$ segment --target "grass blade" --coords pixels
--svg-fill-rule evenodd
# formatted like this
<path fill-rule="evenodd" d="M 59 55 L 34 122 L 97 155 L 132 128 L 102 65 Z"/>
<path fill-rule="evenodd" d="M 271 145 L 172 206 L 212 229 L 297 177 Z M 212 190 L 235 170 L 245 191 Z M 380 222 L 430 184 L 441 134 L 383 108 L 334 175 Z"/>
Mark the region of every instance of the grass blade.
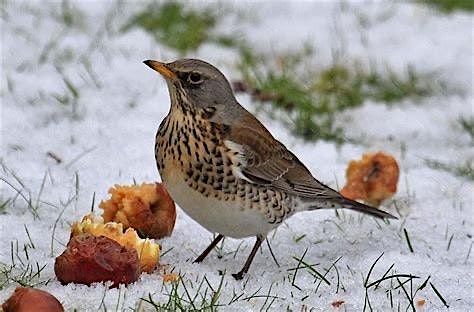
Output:
<path fill-rule="evenodd" d="M 444 298 L 436 288 L 430 281 L 429 283 L 433 290 L 444 305 L 447 308 L 449 308 L 449 305 L 448 305 L 446 300 Z"/>

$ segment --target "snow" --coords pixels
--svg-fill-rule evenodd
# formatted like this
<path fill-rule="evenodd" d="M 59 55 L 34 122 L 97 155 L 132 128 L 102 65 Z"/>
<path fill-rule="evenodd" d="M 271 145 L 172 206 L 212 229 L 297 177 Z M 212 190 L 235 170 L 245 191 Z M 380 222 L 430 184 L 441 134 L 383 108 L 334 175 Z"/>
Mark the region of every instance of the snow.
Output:
<path fill-rule="evenodd" d="M 266 243 L 257 255 L 247 278 L 236 282 L 230 274 L 240 270 L 253 244 L 253 239 L 238 240 L 226 239 L 220 260 L 215 250 L 201 265 L 191 262 L 208 244 L 213 236 L 179 210 L 174 235 L 161 241 L 164 251 L 171 249 L 162 259 L 167 271 L 180 272 L 192 296 L 205 276 L 215 290 L 221 281 L 220 271 L 225 271 L 219 302 L 223 311 L 285 310 L 300 311 L 331 311 L 333 301 L 344 300 L 341 310 L 362 311 L 366 294 L 364 280 L 376 258 L 385 253 L 372 271 L 370 281 L 380 279 L 393 262 L 395 273 L 417 275 L 412 284 L 415 290 L 427 277 L 446 300 L 450 311 L 469 311 L 474 303 L 472 273 L 473 182 L 468 179 L 427 167 L 424 158 L 451 163 L 461 163 L 474 157 L 472 142 L 455 124 L 459 116 L 473 116 L 472 15 L 465 13 L 444 15 L 431 8 L 407 3 L 335 3 L 329 2 L 249 2 L 225 4 L 253 18 L 241 21 L 231 16 L 218 29 L 244 34 L 256 49 L 273 52 L 299 46 L 308 40 L 316 45 L 315 59 L 318 64 L 329 64 L 333 47 L 343 47 L 346 59 L 375 60 L 381 68 L 386 65 L 403 72 L 407 64 L 414 64 L 419 71 L 440 73 L 439 77 L 464 92 L 428 97 L 418 104 L 408 100 L 390 107 L 367 101 L 364 106 L 343 114 L 340 120 L 351 133 L 365 136 L 369 145 L 344 144 L 341 148 L 329 142 L 305 142 L 292 136 L 280 123 L 264 115 L 258 116 L 276 137 L 298 155 L 316 177 L 332 186 L 343 185 L 346 163 L 368 151 L 384 150 L 396 156 L 402 170 L 396 201 L 401 214 L 400 220 L 387 224 L 349 212 L 338 218 L 330 211 L 299 213 L 268 236 L 280 266 L 274 264 Z M 0 217 L 0 263 L 12 264 L 11 246 L 18 244 L 22 261 L 45 266 L 39 279 L 52 281 L 39 287 L 55 295 L 68 310 L 90 311 L 103 310 L 129 310 L 133 308 L 153 309 L 138 299 L 151 294 L 155 302 L 166 303 L 171 284 L 163 284 L 161 271 L 143 275 L 134 285 L 109 290 L 103 285 L 61 285 L 54 277 L 54 258 L 62 252 L 69 235 L 70 223 L 88 213 L 95 193 L 95 207 L 112 185 L 159 180 L 153 153 L 155 131 L 170 107 L 165 82 L 141 62 L 146 59 L 173 60 L 178 57 L 173 51 L 156 43 L 151 36 L 139 29 L 120 34 L 117 30 L 129 17 L 147 3 L 104 1 L 84 1 L 70 3 L 82 12 L 84 21 L 69 29 L 60 20 L 61 4 L 54 2 L 9 1 L 3 4 L 2 33 L 1 178 L 20 189 L 26 198 L 30 198 L 40 217 L 35 218 L 24 199 L 4 181 L 0 181 L 0 200 L 14 197 L 14 201 Z M 235 52 L 207 44 L 190 56 L 204 59 L 220 67 L 228 77 L 237 78 Z M 369 289 L 368 294 L 372 308 L 377 311 L 405 309 L 410 305 L 401 287 L 393 291 L 393 308 L 386 289 L 390 289 L 390 281 L 385 281 L 377 291 Z M 304 269 L 299 269 L 293 287 L 293 269 L 305 252 L 304 260 L 323 273 L 339 258 L 326 277 L 332 285 L 321 284 Z M 425 311 L 447 311 L 429 283 L 414 299 L 426 299 Z M 59 104 L 53 96 L 68 94 L 63 77 L 71 81 L 79 93 L 74 114 L 70 105 Z M 0 303 L 8 298 L 16 286 L 11 284 L 0 291 Z M 250 97 L 240 94 L 237 99 L 250 110 L 254 110 Z M 29 261 L 21 248 L 30 242 L 25 227 L 35 247 L 28 249 Z M 403 228 L 408 233 L 414 252 L 409 251 Z M 51 151 L 63 161 L 59 164 L 48 155 Z M 393 205 L 384 208 L 396 214 Z M 243 295 L 229 305 L 234 295 Z M 19 263 L 14 251 L 13 262 Z"/>

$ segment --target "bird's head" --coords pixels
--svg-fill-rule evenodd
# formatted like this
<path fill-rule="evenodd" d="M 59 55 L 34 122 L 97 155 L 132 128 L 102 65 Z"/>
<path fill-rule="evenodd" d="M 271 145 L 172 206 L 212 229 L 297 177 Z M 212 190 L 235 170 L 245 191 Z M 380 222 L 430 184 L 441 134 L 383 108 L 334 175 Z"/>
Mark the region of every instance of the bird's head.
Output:
<path fill-rule="evenodd" d="M 234 96 L 232 89 L 227 79 L 217 68 L 210 64 L 201 60 L 193 59 L 180 59 L 170 63 L 164 63 L 152 60 L 143 61 L 145 64 L 162 75 L 167 83 L 171 99 L 172 105 L 179 104 L 183 105 L 180 101 L 194 109 L 199 108 L 204 109 L 210 107 L 219 110 L 225 110 L 230 108 L 237 103 Z"/>

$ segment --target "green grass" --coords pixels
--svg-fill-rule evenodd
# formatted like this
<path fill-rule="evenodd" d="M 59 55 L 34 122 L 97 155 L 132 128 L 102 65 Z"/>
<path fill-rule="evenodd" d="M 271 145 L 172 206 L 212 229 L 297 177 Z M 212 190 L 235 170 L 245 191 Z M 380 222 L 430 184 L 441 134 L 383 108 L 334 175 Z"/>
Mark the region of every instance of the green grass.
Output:
<path fill-rule="evenodd" d="M 471 117 L 460 117 L 458 120 L 458 122 L 464 132 L 465 131 L 470 137 L 472 142 L 474 143 L 474 116 L 469 116 Z"/>
<path fill-rule="evenodd" d="M 395 263 L 392 263 L 381 277 L 371 281 L 371 276 L 378 261 L 384 256 L 383 252 L 373 263 L 363 281 L 363 285 L 366 290 L 365 294 L 363 311 L 373 311 L 370 294 L 376 291 L 385 291 L 387 298 L 390 302 L 391 311 L 397 306 L 398 310 L 411 311 L 416 312 L 416 307 L 415 300 L 417 293 L 425 288 L 431 276 L 429 276 L 418 286 L 414 285 L 414 281 L 419 279 L 419 277 L 409 273 L 397 273 L 395 269 Z M 406 305 L 406 308 L 402 309 L 402 305 Z M 399 303 L 395 302 L 396 299 Z"/>
<path fill-rule="evenodd" d="M 42 274 L 47 265 L 40 265 L 38 262 L 30 263 L 29 262 L 24 265 L 9 265 L 0 263 L 0 290 L 12 284 L 19 286 L 28 287 L 33 287 L 49 283 L 50 279 L 46 279 L 42 277 Z"/>
<path fill-rule="evenodd" d="M 196 10 L 179 2 L 166 2 L 163 4 L 151 4 L 142 11 L 130 19 L 121 30 L 126 31 L 132 28 L 137 27 L 142 28 L 153 36 L 156 41 L 176 50 L 183 55 L 198 48 L 205 42 L 213 42 L 225 46 L 234 46 L 235 40 L 230 36 L 216 34 L 214 29 L 220 19 L 219 8 L 209 6 L 202 9 Z"/>
<path fill-rule="evenodd" d="M 59 10 L 52 12 L 53 16 L 58 22 L 62 24 L 68 28 L 75 28 L 84 29 L 86 24 L 85 25 L 86 19 L 86 14 L 82 11 L 75 5 L 72 3 L 73 1 L 66 0 L 62 0 L 60 5 L 56 6 Z"/>
<path fill-rule="evenodd" d="M 17 240 L 10 242 L 10 256 L 11 262 L 8 264 L 4 263 L 0 263 L 0 290 L 12 284 L 27 287 L 33 287 L 49 283 L 50 279 L 47 279 L 42 276 L 43 272 L 47 265 L 45 264 L 41 264 L 31 259 L 29 251 L 36 248 L 25 225 L 25 230 L 28 236 L 29 242 L 25 243 L 21 246 Z"/>
<path fill-rule="evenodd" d="M 62 71 L 58 69 L 58 73 L 62 76 L 62 82 L 64 86 L 64 91 L 60 93 L 56 92 L 51 94 L 52 97 L 59 105 L 67 110 L 67 115 L 74 120 L 78 120 L 82 117 L 80 113 L 79 104 L 80 99 L 81 95 L 80 87 L 71 81 Z"/>
<path fill-rule="evenodd" d="M 362 83 L 362 88 L 367 88 L 365 96 L 379 102 L 381 102 L 389 104 L 398 102 L 408 98 L 418 101 L 423 98 L 431 95 L 437 91 L 446 88 L 443 83 L 436 82 L 432 74 L 418 74 L 412 65 L 408 65 L 404 74 L 397 74 L 389 69 L 387 69 L 385 73 L 381 73 L 373 71 L 366 73 L 362 71 L 357 74 Z"/>
<path fill-rule="evenodd" d="M 474 181 L 474 160 L 467 160 L 463 163 L 460 164 L 446 163 L 437 160 L 429 159 L 425 159 L 425 164 L 432 169 L 445 171 L 455 175 L 456 176 L 465 178 L 469 180 Z"/>
<path fill-rule="evenodd" d="M 41 263 L 35 260 L 31 255 L 32 251 L 37 248 L 26 224 L 24 224 L 23 229 L 27 239 L 23 244 L 18 240 L 10 241 L 10 246 L 9 250 L 3 250 L 5 255 L 9 253 L 10 262 L 0 262 L 0 290 L 12 285 L 31 287 L 47 284 L 51 279 L 45 278 L 43 272 L 47 265 L 46 263 Z M 32 214 L 35 220 L 39 218 L 39 207 L 44 203 L 41 199 L 46 176 L 46 172 L 38 191 L 35 196 L 27 188 L 22 180 L 0 160 L 0 166 L 3 176 L 0 176 L 0 187 L 6 186 L 12 190 L 14 195 L 7 198 L 0 197 L 0 214 L 5 214 L 14 211 L 18 212 L 18 208 L 15 203 L 17 199 L 24 200 L 24 204 Z M 21 236 L 22 229 L 17 227 L 17 237 Z"/>
<path fill-rule="evenodd" d="M 217 311 L 220 305 L 219 300 L 224 280 L 225 274 L 222 274 L 219 284 L 213 287 L 205 276 L 199 281 L 185 280 L 185 275 L 179 275 L 178 281 L 167 284 L 164 283 L 160 292 L 166 295 L 167 299 L 163 302 L 157 302 L 152 293 L 150 293 L 146 296 L 141 298 L 138 304 L 139 307 L 147 306 L 147 308 L 151 306 L 155 311 L 165 312 L 163 311 Z"/>
<path fill-rule="evenodd" d="M 421 2 L 431 6 L 435 7 L 441 11 L 446 13 L 450 13 L 452 12 L 461 10 L 466 11 L 474 11 L 474 1 L 470 0 L 421 0 Z"/>
<path fill-rule="evenodd" d="M 241 55 L 238 67 L 243 79 L 237 91 L 245 91 L 251 94 L 258 101 L 271 103 L 273 110 L 284 112 L 284 121 L 294 134 L 308 140 L 316 140 L 320 139 L 340 143 L 351 139 L 346 137 L 342 128 L 336 125 L 337 116 L 340 112 L 360 106 L 367 100 L 371 100 L 388 105 L 394 105 L 406 99 L 410 99 L 415 102 L 436 92 L 443 87 L 431 74 L 420 74 L 411 66 L 407 66 L 405 73 L 398 74 L 388 68 L 382 72 L 372 69 L 367 70 L 356 62 L 335 62 L 325 67 L 319 68 L 311 63 L 313 50 L 310 46 L 306 46 L 299 51 L 272 56 L 253 53 L 250 49 L 245 47 L 241 49 Z"/>
<path fill-rule="evenodd" d="M 5 200 L 2 204 L 1 211 L 6 212 L 9 206 L 12 206 L 15 202 L 15 198 L 19 198 L 23 199 L 27 206 L 29 211 L 30 211 L 35 219 L 39 218 L 38 209 L 40 205 L 38 200 L 35 204 L 33 201 L 34 200 L 30 191 L 25 188 L 24 184 L 15 176 L 15 182 L 11 182 L 4 177 L 0 177 L 0 184 L 5 184 L 10 188 L 16 193 L 13 199 Z M 20 185 L 19 187 L 14 184 L 16 181 Z"/>
<path fill-rule="evenodd" d="M 11 204 L 12 199 L 10 198 L 4 198 L 0 197 L 0 214 L 5 214 L 8 206 Z"/>

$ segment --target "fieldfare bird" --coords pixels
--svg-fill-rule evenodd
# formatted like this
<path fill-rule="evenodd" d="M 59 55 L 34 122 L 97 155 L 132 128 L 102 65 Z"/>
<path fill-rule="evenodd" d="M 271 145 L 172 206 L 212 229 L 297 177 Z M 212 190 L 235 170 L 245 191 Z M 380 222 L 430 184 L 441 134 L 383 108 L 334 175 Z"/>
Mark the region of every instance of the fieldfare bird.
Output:
<path fill-rule="evenodd" d="M 316 180 L 301 161 L 269 132 L 256 118 L 239 104 L 226 77 L 213 65 L 197 59 L 182 59 L 169 63 L 148 60 L 144 63 L 162 75 L 166 80 L 171 100 L 170 111 L 161 123 L 156 135 L 155 156 L 161 178 L 171 196 L 188 215 L 208 230 L 218 234 L 211 244 L 194 262 L 201 262 L 225 235 L 234 238 L 256 237 L 256 242 L 242 269 L 234 277 L 239 280 L 246 274 L 257 251 L 269 232 L 297 212 L 327 208 L 346 208 L 381 218 L 395 218 L 391 214 L 346 198 L 333 189 Z"/>

